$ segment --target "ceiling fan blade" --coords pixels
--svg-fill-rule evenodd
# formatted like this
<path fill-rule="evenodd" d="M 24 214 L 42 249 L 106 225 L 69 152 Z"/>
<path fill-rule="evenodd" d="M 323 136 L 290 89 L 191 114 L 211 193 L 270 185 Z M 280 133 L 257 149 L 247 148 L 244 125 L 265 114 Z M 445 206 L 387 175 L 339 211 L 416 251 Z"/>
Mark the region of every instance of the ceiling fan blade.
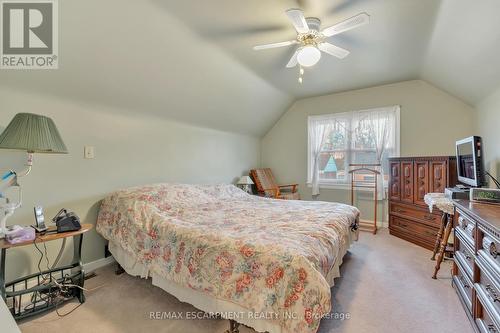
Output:
<path fill-rule="evenodd" d="M 292 68 L 296 66 L 298 62 L 297 60 L 297 56 L 299 51 L 298 48 L 294 53 L 290 60 L 289 61 L 286 66 L 288 68 Z"/>
<path fill-rule="evenodd" d="M 286 14 L 291 21 L 294 27 L 298 33 L 306 33 L 310 30 L 307 23 L 302 10 L 298 9 L 290 9 L 286 11 Z"/>
<path fill-rule="evenodd" d="M 255 46 L 252 48 L 255 50 L 262 50 L 274 48 L 282 47 L 291 45 L 299 43 L 295 40 L 291 40 L 291 41 L 280 42 L 268 44 L 261 45 Z"/>
<path fill-rule="evenodd" d="M 362 13 L 350 18 L 330 27 L 323 30 L 322 34 L 327 37 L 333 36 L 341 33 L 358 27 L 369 23 L 370 19 L 369 15 L 365 13 Z"/>
<path fill-rule="evenodd" d="M 345 58 L 350 53 L 349 51 L 329 43 L 325 42 L 318 44 L 318 48 L 322 51 L 326 53 L 341 59 Z"/>

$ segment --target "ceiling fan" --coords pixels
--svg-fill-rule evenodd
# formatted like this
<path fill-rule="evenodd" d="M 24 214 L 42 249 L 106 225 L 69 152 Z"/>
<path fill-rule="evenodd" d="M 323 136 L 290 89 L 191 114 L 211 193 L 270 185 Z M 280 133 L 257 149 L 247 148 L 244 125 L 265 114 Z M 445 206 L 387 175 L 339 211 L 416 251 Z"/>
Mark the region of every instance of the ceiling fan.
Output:
<path fill-rule="evenodd" d="M 298 9 L 290 9 L 285 12 L 297 32 L 297 38 L 293 40 L 269 44 L 255 46 L 253 50 L 262 50 L 293 45 L 299 45 L 292 57 L 286 66 L 288 68 L 292 68 L 299 64 L 303 67 L 309 67 L 315 65 L 321 58 L 321 51 L 341 59 L 346 57 L 350 52 L 340 47 L 334 45 L 325 41 L 326 38 L 333 36 L 369 23 L 370 16 L 365 13 L 361 13 L 332 26 L 321 30 L 320 29 L 321 22 L 319 18 L 311 17 L 305 18 L 302 10 Z"/>

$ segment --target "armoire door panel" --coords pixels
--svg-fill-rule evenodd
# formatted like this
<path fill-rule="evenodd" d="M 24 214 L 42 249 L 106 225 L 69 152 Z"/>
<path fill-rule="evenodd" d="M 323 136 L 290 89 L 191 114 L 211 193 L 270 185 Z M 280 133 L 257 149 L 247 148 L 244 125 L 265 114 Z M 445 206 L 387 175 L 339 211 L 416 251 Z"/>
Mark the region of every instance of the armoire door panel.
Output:
<path fill-rule="evenodd" d="M 413 203 L 413 161 L 402 161 L 401 164 L 402 175 L 401 180 L 401 201 L 407 202 L 409 203 Z"/>
<path fill-rule="evenodd" d="M 389 188 L 390 195 L 389 196 L 391 200 L 395 200 L 399 201 L 401 198 L 400 192 L 401 187 L 400 166 L 400 162 L 391 162 L 390 165 L 391 174 Z"/>
<path fill-rule="evenodd" d="M 414 182 L 414 203 L 418 204 L 425 205 L 424 197 L 429 191 L 429 165 L 427 161 L 415 161 L 414 164 L 414 171 L 415 175 Z"/>
<path fill-rule="evenodd" d="M 435 193 L 438 192 L 440 193 L 444 191 L 447 185 L 447 161 L 430 161 L 430 191 Z"/>

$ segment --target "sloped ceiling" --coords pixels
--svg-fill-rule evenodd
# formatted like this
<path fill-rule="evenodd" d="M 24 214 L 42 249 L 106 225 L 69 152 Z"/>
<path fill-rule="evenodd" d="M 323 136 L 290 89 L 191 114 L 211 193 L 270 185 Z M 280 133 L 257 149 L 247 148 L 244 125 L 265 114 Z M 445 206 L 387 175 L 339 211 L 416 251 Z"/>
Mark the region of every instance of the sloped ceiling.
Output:
<path fill-rule="evenodd" d="M 223 0 L 198 1 L 195 7 L 192 1 L 166 1 L 156 0 L 159 6 L 178 17 L 206 40 L 211 41 L 236 58 L 274 86 L 287 92 L 296 98 L 306 97 L 394 82 L 417 78 L 422 65 L 439 6 L 438 0 L 315 0 L 245 1 Z M 328 39 L 333 43 L 352 52 L 348 57 L 341 60 L 325 55 L 316 66 L 306 70 L 303 84 L 298 83 L 298 68 L 288 69 L 284 67 L 295 51 L 295 46 L 253 52 L 252 46 L 260 44 L 290 40 L 296 38 L 296 33 L 285 14 L 285 9 L 301 7 L 307 16 L 317 17 L 322 20 L 322 27 L 327 27 L 362 12 L 367 12 L 371 17 L 371 24 Z"/>
<path fill-rule="evenodd" d="M 272 85 L 211 42 L 201 37 L 154 1 L 90 0 L 59 0 L 59 39 L 60 61 L 58 70 L 0 70 L 0 87 L 53 95 L 58 97 L 85 101 L 91 108 L 101 104 L 108 104 L 123 112 L 141 113 L 145 112 L 154 113 L 176 120 L 206 127 L 258 136 L 262 135 L 273 124 L 292 101 L 292 97 Z M 199 1 L 190 1 L 194 9 Z"/>
<path fill-rule="evenodd" d="M 265 133 L 295 99 L 343 91 L 411 79 L 424 79 L 471 104 L 475 104 L 500 84 L 500 21 L 495 17 L 500 11 L 500 0 L 282 0 L 277 1 L 195 0 L 172 1 L 166 0 L 125 1 L 120 0 L 59 0 L 60 69 L 51 71 L 0 71 L 0 87 L 54 95 L 58 97 L 83 100 L 92 105 L 105 103 L 127 112 L 152 112 L 169 118 L 202 126 L 259 136 Z M 326 56 L 314 68 L 307 70 L 302 85 L 297 82 L 298 69 L 286 69 L 285 64 L 294 52 L 292 47 L 257 52 L 252 50 L 253 45 L 293 39 L 295 34 L 283 11 L 293 7 L 303 8 L 307 16 L 318 16 L 326 27 L 361 12 L 370 13 L 371 24 L 331 38 L 332 42 L 351 51 L 350 56 L 342 60 Z"/>
<path fill-rule="evenodd" d="M 461 98 L 474 106 L 500 86 L 500 1 L 494 0 L 469 1 L 465 0 L 446 0 L 441 4 L 432 36 L 430 40 L 425 64 L 421 73 L 422 78 Z"/>

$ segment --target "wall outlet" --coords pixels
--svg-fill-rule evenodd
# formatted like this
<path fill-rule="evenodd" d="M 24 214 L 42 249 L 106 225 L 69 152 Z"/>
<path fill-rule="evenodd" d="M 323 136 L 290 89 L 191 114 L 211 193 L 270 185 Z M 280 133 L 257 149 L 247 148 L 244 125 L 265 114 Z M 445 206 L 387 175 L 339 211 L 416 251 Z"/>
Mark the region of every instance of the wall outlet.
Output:
<path fill-rule="evenodd" d="M 85 146 L 84 149 L 84 158 L 87 159 L 94 159 L 95 157 L 95 148 L 92 146 Z"/>

